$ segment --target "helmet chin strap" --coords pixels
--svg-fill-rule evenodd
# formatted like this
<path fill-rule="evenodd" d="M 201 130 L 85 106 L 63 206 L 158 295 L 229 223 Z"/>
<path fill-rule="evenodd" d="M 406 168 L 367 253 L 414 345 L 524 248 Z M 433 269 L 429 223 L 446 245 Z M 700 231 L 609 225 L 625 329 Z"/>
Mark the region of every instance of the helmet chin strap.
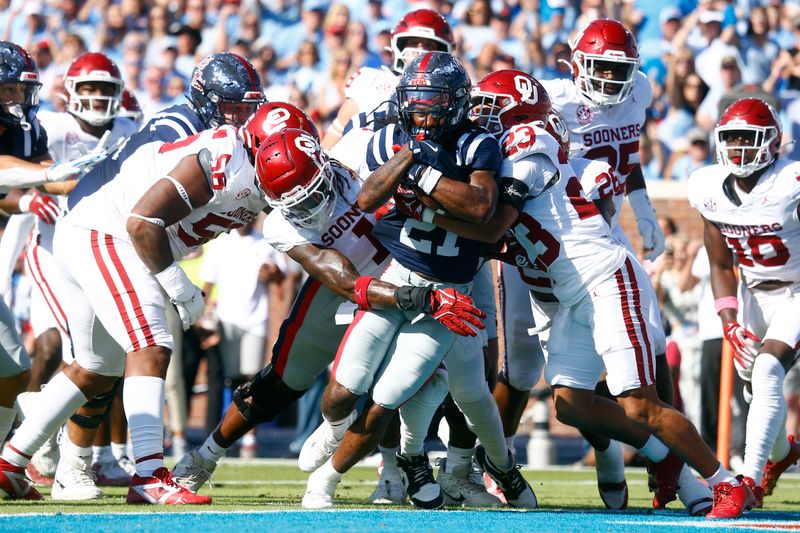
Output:
<path fill-rule="evenodd" d="M 31 124 L 26 120 L 25 114 L 22 110 L 21 105 L 17 104 L 13 104 L 8 106 L 8 113 L 12 115 L 20 120 L 19 124 L 22 130 L 26 131 L 30 131 L 32 128 Z"/>

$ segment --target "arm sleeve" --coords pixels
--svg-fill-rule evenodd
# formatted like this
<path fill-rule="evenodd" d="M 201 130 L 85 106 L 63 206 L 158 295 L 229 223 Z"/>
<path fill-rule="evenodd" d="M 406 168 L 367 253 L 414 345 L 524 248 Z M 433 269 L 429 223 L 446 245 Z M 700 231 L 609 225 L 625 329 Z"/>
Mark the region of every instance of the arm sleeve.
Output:
<path fill-rule="evenodd" d="M 475 305 L 487 315 L 484 321 L 485 325 L 485 331 L 487 339 L 497 338 L 497 328 L 495 290 L 491 267 L 491 262 L 487 261 L 478 271 L 474 280 L 472 297 Z"/>

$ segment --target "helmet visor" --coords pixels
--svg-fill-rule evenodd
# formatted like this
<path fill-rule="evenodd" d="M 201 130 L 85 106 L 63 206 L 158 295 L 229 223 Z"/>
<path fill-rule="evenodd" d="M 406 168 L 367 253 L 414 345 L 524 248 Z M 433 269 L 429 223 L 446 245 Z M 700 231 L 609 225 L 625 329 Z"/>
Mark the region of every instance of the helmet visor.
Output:
<path fill-rule="evenodd" d="M 236 127 L 241 127 L 255 111 L 263 100 L 263 97 L 261 100 L 243 101 L 232 101 L 224 100 L 219 103 L 219 112 L 224 120 L 224 123 Z"/>
<path fill-rule="evenodd" d="M 33 106 L 39 105 L 39 93 L 40 83 L 20 82 L 9 82 L 0 84 L 0 105 L 2 108 L 2 112 L 12 115 L 21 119 L 24 117 L 24 111 Z"/>

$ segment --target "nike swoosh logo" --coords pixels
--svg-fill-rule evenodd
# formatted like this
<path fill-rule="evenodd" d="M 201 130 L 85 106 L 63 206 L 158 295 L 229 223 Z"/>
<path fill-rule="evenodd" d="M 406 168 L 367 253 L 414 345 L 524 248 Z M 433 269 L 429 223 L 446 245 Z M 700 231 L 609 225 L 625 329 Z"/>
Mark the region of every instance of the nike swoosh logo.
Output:
<path fill-rule="evenodd" d="M 432 151 L 437 152 L 439 151 L 439 148 L 433 145 L 428 145 Z"/>

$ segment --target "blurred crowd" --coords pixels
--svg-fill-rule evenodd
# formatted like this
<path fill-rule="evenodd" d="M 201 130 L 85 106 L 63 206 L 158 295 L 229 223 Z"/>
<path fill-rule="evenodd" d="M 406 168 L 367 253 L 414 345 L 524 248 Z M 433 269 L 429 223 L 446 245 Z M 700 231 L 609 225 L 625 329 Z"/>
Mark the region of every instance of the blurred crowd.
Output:
<path fill-rule="evenodd" d="M 591 20 L 602 17 L 621 19 L 638 37 L 642 69 L 649 77 L 655 97 L 639 148 L 646 179 L 685 180 L 691 171 L 713 160 L 714 142 L 712 131 L 721 109 L 744 93 L 756 94 L 781 110 L 787 155 L 799 159 L 800 147 L 791 141 L 800 134 L 800 103 L 794 100 L 800 89 L 800 2 L 793 0 L 683 0 L 675 3 L 641 0 L 343 0 L 0 0 L 0 39 L 11 40 L 30 50 L 40 69 L 45 107 L 63 108 L 63 73 L 72 60 L 85 50 L 103 51 L 120 65 L 126 85 L 135 93 L 147 117 L 168 104 L 183 102 L 193 66 L 209 52 L 232 51 L 250 59 L 259 72 L 269 99 L 291 102 L 307 110 L 323 129 L 332 121 L 343 100 L 348 78 L 362 66 L 375 67 L 391 63 L 389 47 L 392 29 L 403 14 L 417 7 L 431 7 L 444 15 L 455 30 L 456 52 L 476 80 L 496 69 L 515 67 L 544 79 L 571 77 L 569 40 Z"/>

